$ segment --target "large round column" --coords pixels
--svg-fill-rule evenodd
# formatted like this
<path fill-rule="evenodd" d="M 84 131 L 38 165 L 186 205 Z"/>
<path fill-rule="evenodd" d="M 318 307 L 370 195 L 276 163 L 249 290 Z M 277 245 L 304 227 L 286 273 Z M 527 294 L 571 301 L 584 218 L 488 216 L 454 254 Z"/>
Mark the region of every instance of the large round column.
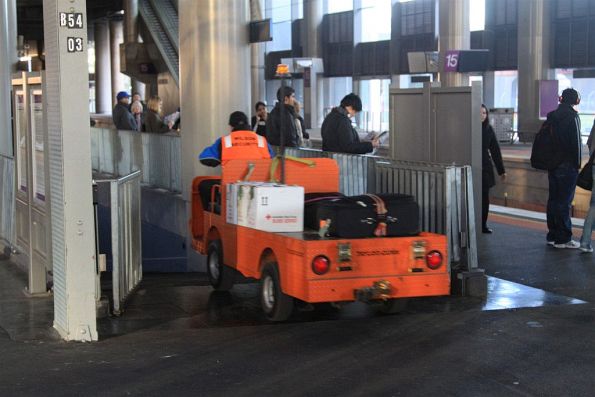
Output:
<path fill-rule="evenodd" d="M 123 42 L 123 20 L 110 20 L 109 24 L 110 42 L 111 68 L 112 102 L 115 106 L 116 100 L 116 96 L 118 92 L 124 90 L 124 82 L 123 78 L 124 76 L 120 71 L 120 46 Z"/>
<path fill-rule="evenodd" d="M 219 174 L 221 169 L 202 166 L 197 159 L 198 154 L 208 145 L 212 144 L 217 138 L 230 132 L 227 124 L 230 113 L 237 110 L 250 114 L 250 48 L 245 30 L 249 20 L 249 4 L 244 0 L 203 0 L 199 1 L 183 0 L 179 2 L 180 70 L 181 128 L 183 197 L 188 200 L 193 177 L 198 175 Z M 204 269 L 204 261 L 189 248 L 188 253 L 188 269 L 195 270 Z M 190 241 L 186 247 L 191 247 Z"/>
<path fill-rule="evenodd" d="M 13 156 L 12 130 L 11 121 L 11 74 L 15 71 L 15 67 L 17 59 L 16 44 L 16 0 L 11 0 L 7 1 L 0 1 L 0 155 L 4 155 L 9 157 Z"/>
<path fill-rule="evenodd" d="M 441 71 L 444 63 L 445 52 L 449 50 L 468 50 L 470 46 L 469 9 L 469 0 L 439 0 L 439 10 L 438 14 L 439 22 L 439 46 Z M 442 87 L 449 87 L 468 86 L 468 75 L 456 72 L 441 72 L 439 77 Z"/>
<path fill-rule="evenodd" d="M 518 131 L 538 131 L 541 123 L 539 119 L 539 81 L 552 79 L 554 72 L 550 67 L 549 55 L 550 41 L 550 1 L 540 0 L 518 1 Z"/>
<path fill-rule="evenodd" d="M 111 68 L 110 40 L 108 21 L 95 21 L 94 26 L 95 52 L 95 91 L 96 113 L 110 113 L 112 106 Z"/>
<path fill-rule="evenodd" d="M 266 97 L 266 92 L 264 72 L 265 43 L 255 43 L 250 45 L 251 61 L 251 103 L 252 107 L 257 101 L 264 101 Z M 255 21 L 264 19 L 264 0 L 250 0 L 251 20 Z M 255 112 L 253 106 L 249 115 Z"/>

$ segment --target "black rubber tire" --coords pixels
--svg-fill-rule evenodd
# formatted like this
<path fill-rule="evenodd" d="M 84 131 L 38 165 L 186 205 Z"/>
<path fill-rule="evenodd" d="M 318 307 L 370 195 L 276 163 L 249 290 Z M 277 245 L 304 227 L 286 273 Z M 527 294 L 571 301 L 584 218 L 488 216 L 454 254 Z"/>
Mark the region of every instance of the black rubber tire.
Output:
<path fill-rule="evenodd" d="M 408 304 L 409 298 L 396 298 L 394 299 L 389 299 L 380 303 L 379 310 L 381 313 L 388 314 L 393 314 L 400 313 L 406 310 Z"/>
<path fill-rule="evenodd" d="M 235 274 L 234 270 L 223 263 L 223 254 L 222 245 L 220 240 L 214 240 L 209 243 L 207 254 L 207 274 L 210 283 L 216 291 L 227 291 L 231 289 L 235 281 Z"/>
<path fill-rule="evenodd" d="M 260 280 L 260 298 L 263 311 L 269 320 L 279 322 L 287 320 L 292 314 L 294 306 L 294 299 L 290 296 L 282 292 L 278 268 L 276 263 L 269 263 L 264 266 Z"/>

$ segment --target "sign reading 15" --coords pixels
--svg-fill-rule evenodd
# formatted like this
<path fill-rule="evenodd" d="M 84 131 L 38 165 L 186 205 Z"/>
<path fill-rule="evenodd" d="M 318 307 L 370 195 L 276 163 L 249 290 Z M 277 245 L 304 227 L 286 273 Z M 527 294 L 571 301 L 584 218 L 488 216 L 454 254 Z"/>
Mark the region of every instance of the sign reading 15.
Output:
<path fill-rule="evenodd" d="M 453 53 L 446 55 L 446 63 L 447 67 L 454 68 L 456 68 L 458 64 L 458 58 L 459 54 L 457 53 Z"/>
<path fill-rule="evenodd" d="M 59 27 L 66 27 L 69 29 L 83 29 L 83 13 L 71 13 L 59 12 Z"/>

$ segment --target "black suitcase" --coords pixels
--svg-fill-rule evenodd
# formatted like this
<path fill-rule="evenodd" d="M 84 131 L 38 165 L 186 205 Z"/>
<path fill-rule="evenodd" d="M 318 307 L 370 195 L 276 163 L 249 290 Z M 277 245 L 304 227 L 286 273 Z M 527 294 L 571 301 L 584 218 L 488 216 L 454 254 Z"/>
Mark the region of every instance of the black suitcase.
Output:
<path fill-rule="evenodd" d="M 346 196 L 341 193 L 335 192 L 320 192 L 316 193 L 306 193 L 304 201 L 304 227 L 310 229 L 319 230 L 319 220 L 317 216 L 317 211 L 318 207 L 321 203 L 326 201 L 335 200 L 339 198 L 345 198 Z"/>
<path fill-rule="evenodd" d="M 328 236 L 344 238 L 354 238 L 392 236 L 414 236 L 420 233 L 419 208 L 412 196 L 399 194 L 384 194 L 382 195 L 367 195 L 346 197 L 322 201 L 316 205 L 316 225 L 322 221 L 331 220 L 327 232 Z"/>

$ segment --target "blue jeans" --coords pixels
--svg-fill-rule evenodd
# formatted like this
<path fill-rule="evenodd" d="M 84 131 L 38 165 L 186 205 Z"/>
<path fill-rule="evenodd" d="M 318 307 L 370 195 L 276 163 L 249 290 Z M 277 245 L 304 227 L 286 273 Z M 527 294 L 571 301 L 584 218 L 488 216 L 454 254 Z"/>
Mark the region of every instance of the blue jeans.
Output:
<path fill-rule="evenodd" d="M 580 243 L 581 247 L 586 248 L 591 248 L 591 241 L 592 229 L 593 223 L 595 219 L 595 166 L 592 169 L 592 175 L 594 183 L 594 188 L 591 193 L 590 206 L 586 217 L 584 222 L 583 231 Z"/>
<path fill-rule="evenodd" d="M 548 171 L 549 189 L 549 195 L 547 205 L 547 222 L 548 228 L 547 241 L 553 241 L 557 244 L 563 244 L 569 242 L 572 237 L 572 228 L 570 216 L 570 210 L 572 201 L 575 193 L 578 170 L 570 163 L 564 162 L 555 169 Z"/>

